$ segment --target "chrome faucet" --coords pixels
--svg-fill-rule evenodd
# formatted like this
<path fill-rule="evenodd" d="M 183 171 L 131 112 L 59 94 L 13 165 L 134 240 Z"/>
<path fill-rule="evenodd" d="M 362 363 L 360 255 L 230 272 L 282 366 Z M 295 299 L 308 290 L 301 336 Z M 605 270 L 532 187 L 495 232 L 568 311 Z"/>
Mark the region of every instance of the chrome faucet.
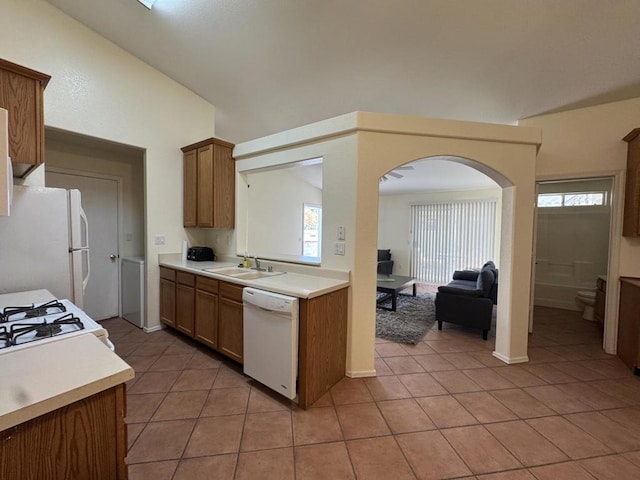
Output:
<path fill-rule="evenodd" d="M 260 267 L 260 261 L 257 256 L 254 256 L 254 258 L 255 266 L 251 268 L 257 271 L 265 271 L 265 269 Z"/>

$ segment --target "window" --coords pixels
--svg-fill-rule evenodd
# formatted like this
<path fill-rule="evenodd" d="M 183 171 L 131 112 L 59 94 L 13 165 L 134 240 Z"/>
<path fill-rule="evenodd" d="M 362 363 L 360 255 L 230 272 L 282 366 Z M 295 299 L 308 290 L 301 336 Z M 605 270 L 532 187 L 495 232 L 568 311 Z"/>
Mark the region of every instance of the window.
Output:
<path fill-rule="evenodd" d="M 304 203 L 303 208 L 303 236 L 302 255 L 306 257 L 320 258 L 321 250 L 321 236 L 322 214 L 322 207 L 318 205 Z"/>
<path fill-rule="evenodd" d="M 549 193 L 538 194 L 537 207 L 571 207 L 594 206 L 601 206 L 606 205 L 606 192 L 602 191 L 598 192 Z"/>
<path fill-rule="evenodd" d="M 422 282 L 442 285 L 449 282 L 454 271 L 472 268 L 480 268 L 487 260 L 494 260 L 495 251 L 497 203 L 495 199 L 456 201 L 411 206 L 411 215 L 412 245 L 410 265 L 410 275 Z"/>

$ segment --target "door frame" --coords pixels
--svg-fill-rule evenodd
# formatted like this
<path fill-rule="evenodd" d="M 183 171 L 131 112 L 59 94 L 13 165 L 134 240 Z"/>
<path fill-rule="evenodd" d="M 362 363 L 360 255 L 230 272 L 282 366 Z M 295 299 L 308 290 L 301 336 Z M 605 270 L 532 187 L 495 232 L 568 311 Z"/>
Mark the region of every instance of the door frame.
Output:
<path fill-rule="evenodd" d="M 619 291 L 620 249 L 621 244 L 624 201 L 625 173 L 622 169 L 605 171 L 591 172 L 584 174 L 548 175 L 536 177 L 536 192 L 538 183 L 550 181 L 557 181 L 586 180 L 605 177 L 612 178 L 611 201 L 611 209 L 607 277 L 606 307 L 605 311 L 602 347 L 607 354 L 615 354 L 617 349 L 618 315 Z M 530 320 L 533 321 L 533 297 L 535 285 L 535 256 L 532 262 L 531 303 Z M 534 234 L 533 242 L 534 246 L 533 253 L 535 255 L 537 239 Z M 536 204 L 536 225 L 537 223 L 537 202 Z M 532 330 L 533 324 L 530 322 L 530 333 Z"/>
<path fill-rule="evenodd" d="M 100 179 L 104 180 L 115 181 L 117 185 L 117 226 L 118 230 L 117 235 L 117 279 L 118 283 L 117 287 L 118 301 L 118 316 L 122 318 L 121 278 L 121 264 L 120 259 L 123 248 L 123 239 L 122 232 L 124 231 L 123 216 L 123 206 L 124 202 L 123 195 L 123 181 L 122 177 L 103 173 L 80 170 L 61 167 L 49 167 L 45 166 L 45 179 L 46 177 L 46 172 Z"/>

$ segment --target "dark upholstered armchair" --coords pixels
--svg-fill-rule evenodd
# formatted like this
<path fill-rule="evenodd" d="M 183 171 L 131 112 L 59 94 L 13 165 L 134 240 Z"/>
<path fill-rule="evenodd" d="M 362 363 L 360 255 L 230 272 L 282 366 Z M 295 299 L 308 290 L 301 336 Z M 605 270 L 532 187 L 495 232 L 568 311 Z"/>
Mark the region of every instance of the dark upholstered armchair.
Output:
<path fill-rule="evenodd" d="M 378 248 L 378 253 L 377 274 L 385 274 L 389 275 L 392 274 L 393 266 L 394 262 L 391 258 L 390 249 L 383 250 Z"/>
<path fill-rule="evenodd" d="M 481 329 L 483 333 L 483 339 L 487 340 L 492 320 L 493 305 L 497 303 L 498 271 L 493 262 L 489 261 L 478 271 L 473 270 L 455 271 L 453 275 L 453 279 L 448 285 L 438 287 L 438 292 L 435 299 L 436 315 L 439 330 L 442 330 L 442 323 L 447 322 L 469 327 Z"/>

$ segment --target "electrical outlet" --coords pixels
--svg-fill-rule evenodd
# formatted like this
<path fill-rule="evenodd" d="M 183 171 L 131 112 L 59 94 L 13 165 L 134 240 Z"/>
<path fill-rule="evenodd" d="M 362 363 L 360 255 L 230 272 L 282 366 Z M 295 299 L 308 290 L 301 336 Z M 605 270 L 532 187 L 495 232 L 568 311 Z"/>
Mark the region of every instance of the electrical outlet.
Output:
<path fill-rule="evenodd" d="M 154 244 L 157 245 L 164 245 L 165 243 L 165 235 L 159 234 L 154 236 Z"/>
<path fill-rule="evenodd" d="M 338 226 L 337 229 L 337 240 L 345 240 L 346 234 L 345 226 Z"/>
<path fill-rule="evenodd" d="M 337 255 L 345 255 L 345 243 L 343 242 L 335 242 L 334 245 L 334 254 Z"/>

